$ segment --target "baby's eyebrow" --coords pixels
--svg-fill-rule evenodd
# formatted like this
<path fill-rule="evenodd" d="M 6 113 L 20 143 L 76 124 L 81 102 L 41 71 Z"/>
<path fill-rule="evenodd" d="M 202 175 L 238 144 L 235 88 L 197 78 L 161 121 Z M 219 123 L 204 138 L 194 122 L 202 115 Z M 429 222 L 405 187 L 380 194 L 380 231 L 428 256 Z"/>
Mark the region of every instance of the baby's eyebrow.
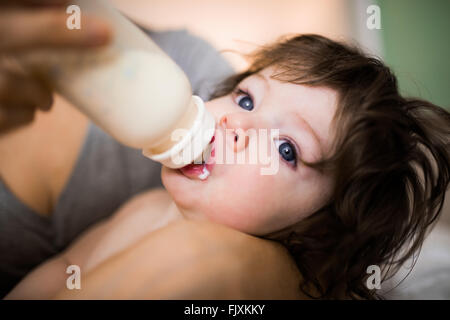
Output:
<path fill-rule="evenodd" d="M 263 75 L 259 73 L 252 74 L 255 76 L 256 79 L 262 80 L 260 79 L 264 80 L 265 89 L 268 91 L 269 91 L 270 87 L 268 79 Z"/>
<path fill-rule="evenodd" d="M 254 75 L 259 78 L 262 79 L 268 84 L 268 82 L 267 78 L 263 75 L 259 73 L 255 73 Z"/>
<path fill-rule="evenodd" d="M 322 144 L 321 144 L 317 134 L 312 128 L 308 122 L 296 112 L 292 112 L 292 118 L 294 119 L 298 126 L 302 128 L 309 133 L 309 134 L 313 139 L 316 146 L 320 152 L 320 157 L 322 158 L 324 154 Z"/>

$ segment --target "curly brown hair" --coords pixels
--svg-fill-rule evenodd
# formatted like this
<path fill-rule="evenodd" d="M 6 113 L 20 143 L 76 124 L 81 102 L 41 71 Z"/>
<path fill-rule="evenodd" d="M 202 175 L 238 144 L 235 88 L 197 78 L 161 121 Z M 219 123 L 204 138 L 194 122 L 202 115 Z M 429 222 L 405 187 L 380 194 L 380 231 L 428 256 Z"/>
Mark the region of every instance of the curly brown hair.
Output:
<path fill-rule="evenodd" d="M 403 97 L 399 94 L 396 78 L 388 67 L 379 60 L 366 54 L 356 46 L 343 44 L 318 35 L 306 34 L 281 39 L 248 55 L 251 65 L 246 71 L 229 77 L 215 91 L 212 98 L 229 94 L 243 79 L 268 67 L 277 67 L 272 79 L 301 85 L 329 87 L 337 91 L 339 97 L 338 108 L 333 121 L 339 124 L 332 156 L 315 163 L 302 162 L 322 172 L 328 171 L 333 174 L 335 185 L 330 201 L 312 215 L 296 224 L 262 237 L 280 242 L 289 250 L 303 276 L 298 289 L 311 298 L 380 299 L 384 298 L 374 290 L 369 290 L 366 285 L 367 274 L 366 270 L 369 265 L 377 265 L 381 268 L 383 281 L 392 277 L 405 262 L 419 251 L 425 238 L 432 229 L 441 211 L 450 175 L 450 114 L 443 109 L 423 100 Z"/>

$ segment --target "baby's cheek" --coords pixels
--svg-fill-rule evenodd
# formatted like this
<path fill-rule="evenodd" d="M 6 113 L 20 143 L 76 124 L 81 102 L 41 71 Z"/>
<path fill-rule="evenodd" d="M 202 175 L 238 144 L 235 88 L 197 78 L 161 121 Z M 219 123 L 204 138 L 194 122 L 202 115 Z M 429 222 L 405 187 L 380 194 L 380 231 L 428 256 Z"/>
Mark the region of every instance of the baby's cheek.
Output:
<path fill-rule="evenodd" d="M 255 179 L 249 183 L 245 181 L 241 181 L 241 186 L 237 185 L 230 195 L 228 214 L 224 217 L 229 225 L 244 232 L 252 233 L 256 233 L 265 225 L 268 218 L 275 209 L 274 197 L 277 193 L 272 190 L 274 184 L 270 183 L 271 179 Z"/>

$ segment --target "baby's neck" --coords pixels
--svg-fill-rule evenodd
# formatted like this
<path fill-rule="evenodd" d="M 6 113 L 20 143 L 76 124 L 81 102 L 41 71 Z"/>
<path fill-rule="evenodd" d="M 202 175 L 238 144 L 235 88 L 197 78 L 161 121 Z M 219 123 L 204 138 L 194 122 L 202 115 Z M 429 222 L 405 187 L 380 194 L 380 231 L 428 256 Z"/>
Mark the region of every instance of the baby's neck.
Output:
<path fill-rule="evenodd" d="M 186 219 L 186 218 L 176 205 L 174 201 L 171 199 L 170 198 L 168 205 L 166 215 L 164 215 L 164 219 L 165 225 L 166 225 L 172 222 L 182 219 Z"/>
<path fill-rule="evenodd" d="M 200 215 L 196 212 L 187 210 L 181 210 L 171 198 L 170 199 L 167 208 L 168 208 L 166 211 L 167 213 L 163 219 L 164 219 L 162 222 L 165 226 L 170 223 L 181 219 L 186 220 L 203 220 Z"/>

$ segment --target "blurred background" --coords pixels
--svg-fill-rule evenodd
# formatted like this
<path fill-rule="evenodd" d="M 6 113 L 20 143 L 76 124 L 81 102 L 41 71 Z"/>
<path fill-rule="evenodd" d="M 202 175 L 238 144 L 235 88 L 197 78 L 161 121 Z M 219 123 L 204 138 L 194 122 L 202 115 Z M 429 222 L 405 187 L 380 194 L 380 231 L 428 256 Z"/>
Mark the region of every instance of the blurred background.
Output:
<path fill-rule="evenodd" d="M 247 64 L 243 58 L 233 51 L 245 53 L 254 50 L 258 46 L 276 40 L 280 35 L 302 33 L 318 33 L 336 40 L 356 42 L 368 52 L 379 57 L 393 69 L 398 78 L 401 92 L 406 95 L 424 98 L 450 111 L 450 43 L 448 33 L 450 29 L 450 0 L 444 0 L 232 0 L 110 0 L 128 16 L 143 26 L 155 30 L 186 29 L 193 34 L 205 39 L 221 52 L 237 71 L 244 69 Z M 447 198 L 442 218 L 424 245 L 421 255 L 414 271 L 400 287 L 390 293 L 391 297 L 404 298 L 450 298 L 450 194 Z M 369 29 L 366 22 L 375 12 L 366 10 L 372 5 L 376 5 L 380 9 L 381 29 Z"/>
<path fill-rule="evenodd" d="M 368 51 L 380 57 L 393 68 L 399 78 L 401 89 L 405 93 L 422 97 L 448 109 L 450 108 L 450 59 L 450 44 L 448 33 L 450 29 L 450 0 L 444 0 L 261 0 L 110 0 L 119 8 L 129 16 L 144 26 L 157 30 L 177 29 L 184 28 L 208 41 L 219 50 L 234 50 L 246 52 L 258 46 L 274 40 L 281 35 L 300 33 L 318 33 L 336 40 L 355 41 Z M 370 5 L 380 6 L 381 29 L 368 30 L 366 22 L 370 15 L 366 11 Z M 233 65 L 238 70 L 246 66 L 245 61 L 236 54 L 224 52 L 224 55 Z"/>

